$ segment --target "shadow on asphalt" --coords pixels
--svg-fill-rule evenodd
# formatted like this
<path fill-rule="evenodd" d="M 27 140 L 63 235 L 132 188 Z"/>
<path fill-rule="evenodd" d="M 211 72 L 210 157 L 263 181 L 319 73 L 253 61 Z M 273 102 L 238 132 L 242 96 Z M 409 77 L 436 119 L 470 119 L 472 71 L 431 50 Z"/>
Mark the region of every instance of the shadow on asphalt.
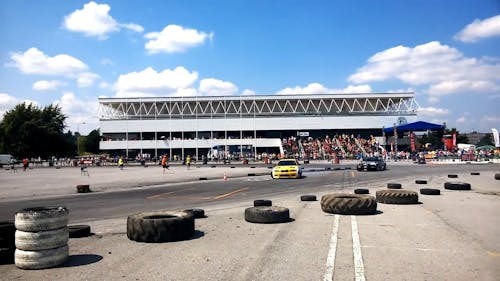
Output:
<path fill-rule="evenodd" d="M 89 254 L 81 254 L 79 255 L 71 255 L 69 256 L 67 261 L 60 266 L 58 267 L 72 267 L 88 265 L 94 263 L 101 261 L 103 257 L 99 255 Z"/>
<path fill-rule="evenodd" d="M 191 240 L 198 239 L 204 236 L 205 234 L 205 232 L 197 230 L 195 230 L 195 232 L 192 238 L 188 239 Z"/>

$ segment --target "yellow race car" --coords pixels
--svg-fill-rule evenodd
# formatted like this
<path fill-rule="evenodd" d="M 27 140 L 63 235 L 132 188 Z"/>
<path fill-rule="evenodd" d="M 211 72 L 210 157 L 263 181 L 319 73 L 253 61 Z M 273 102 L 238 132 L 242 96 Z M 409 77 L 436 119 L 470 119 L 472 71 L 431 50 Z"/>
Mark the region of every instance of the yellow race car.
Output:
<path fill-rule="evenodd" d="M 302 176 L 302 169 L 300 165 L 296 159 L 281 159 L 273 169 L 271 175 L 272 179 L 283 178 L 293 178 L 300 179 Z"/>

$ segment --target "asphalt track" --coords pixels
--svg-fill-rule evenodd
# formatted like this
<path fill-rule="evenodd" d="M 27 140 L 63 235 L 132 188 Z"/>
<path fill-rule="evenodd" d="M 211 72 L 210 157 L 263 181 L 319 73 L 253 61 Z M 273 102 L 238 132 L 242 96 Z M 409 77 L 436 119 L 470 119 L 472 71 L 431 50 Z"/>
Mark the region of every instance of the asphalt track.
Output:
<path fill-rule="evenodd" d="M 493 178 L 500 168 L 499 164 L 471 165 L 390 165 L 387 172 L 359 172 L 352 170 L 308 171 L 302 180 L 273 180 L 268 176 L 246 177 L 183 182 L 156 186 L 86 194 L 67 194 L 10 200 L 3 200 L 0 204 L 1 219 L 10 218 L 13 211 L 29 206 L 48 205 L 66 205 L 70 210 L 70 223 L 89 223 L 95 235 L 87 238 L 70 239 L 70 258 L 64 265 L 55 268 L 35 271 L 20 270 L 13 265 L 0 265 L 1 280 L 357 280 L 499 280 L 500 272 L 500 199 L 500 181 Z M 376 190 L 385 189 L 388 182 L 400 182 L 405 189 L 416 190 L 425 187 L 440 188 L 441 196 L 419 196 L 420 205 L 396 205 L 378 204 L 376 216 L 344 216 L 322 213 L 318 202 L 299 202 L 299 195 L 314 194 L 320 198 L 322 194 L 344 192 L 351 193 L 355 187 L 368 188 L 373 196 Z M 171 243 L 150 244 L 131 241 L 125 236 L 126 216 L 139 211 L 181 209 L 203 207 L 209 217 L 196 220 L 196 235 L 190 240 Z M 242 215 L 245 208 L 251 206 L 254 199 L 272 199 L 274 204 L 290 208 L 292 222 L 268 225 L 245 222 Z M 449 191 L 443 189 L 443 182 L 456 180 L 470 182 L 474 188 L 470 191 Z M 426 179 L 427 185 L 416 185 L 415 179 Z M 447 174 L 457 174 L 459 179 L 448 179 Z M 472 176 L 469 172 L 480 172 L 481 176 Z"/>

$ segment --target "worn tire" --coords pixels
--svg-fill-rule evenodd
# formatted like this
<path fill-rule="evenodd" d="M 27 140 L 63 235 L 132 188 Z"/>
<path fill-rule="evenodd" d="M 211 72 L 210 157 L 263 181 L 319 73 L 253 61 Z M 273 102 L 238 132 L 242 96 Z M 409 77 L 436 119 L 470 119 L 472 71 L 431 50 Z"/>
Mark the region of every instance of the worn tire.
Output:
<path fill-rule="evenodd" d="M 427 188 L 422 188 L 424 189 L 420 189 L 420 194 L 427 195 L 440 195 L 440 191 L 439 189 Z"/>
<path fill-rule="evenodd" d="M 444 188 L 450 190 L 471 190 L 471 186 L 469 183 L 459 182 L 445 182 L 444 184 Z"/>
<path fill-rule="evenodd" d="M 495 179 L 498 180 L 500 180 L 500 173 L 496 173 L 495 175 Z"/>
<path fill-rule="evenodd" d="M 272 202 L 271 200 L 261 199 L 257 199 L 259 200 L 254 200 L 253 205 L 254 203 L 254 207 L 263 206 L 272 206 Z"/>
<path fill-rule="evenodd" d="M 389 190 L 380 190 L 376 192 L 376 198 L 377 202 L 381 203 L 390 204 L 417 204 L 418 202 L 418 196 L 417 192 L 413 191 L 405 190 L 391 190 L 387 189 Z"/>
<path fill-rule="evenodd" d="M 478 172 L 471 172 L 471 175 L 480 175 L 480 173 Z"/>
<path fill-rule="evenodd" d="M 354 193 L 357 194 L 369 194 L 369 190 L 367 189 L 361 188 L 357 188 L 359 189 L 354 189 Z"/>
<path fill-rule="evenodd" d="M 5 264 L 13 264 L 14 262 L 14 257 L 15 247 L 9 248 L 1 248 L 0 246 L 0 265 Z"/>
<path fill-rule="evenodd" d="M 61 206 L 57 207 L 43 207 L 27 208 L 17 212 L 15 215 L 15 226 L 17 230 L 32 232 L 45 231 L 62 228 L 67 226 L 68 220 L 68 210 L 64 207 Z"/>
<path fill-rule="evenodd" d="M 70 225 L 69 227 L 68 225 L 69 234 L 69 238 L 78 238 L 87 237 L 91 235 L 91 229 L 89 225 Z"/>
<path fill-rule="evenodd" d="M 77 192 L 78 193 L 87 193 L 91 192 L 90 187 L 89 185 L 78 185 L 76 186 Z"/>
<path fill-rule="evenodd" d="M 315 201 L 317 200 L 316 195 L 302 195 L 301 197 L 300 195 L 300 200 L 303 201 Z"/>
<path fill-rule="evenodd" d="M 47 231 L 32 232 L 28 232 L 17 230 L 15 234 L 15 244 L 17 249 L 28 251 L 35 251 L 52 249 L 59 248 L 68 244 L 69 232 L 67 227 L 58 229 Z"/>
<path fill-rule="evenodd" d="M 27 251 L 16 249 L 14 256 L 15 265 L 19 268 L 24 269 L 42 269 L 55 267 L 65 262 L 69 255 L 69 247 L 66 245 L 59 248 L 37 251 Z"/>
<path fill-rule="evenodd" d="M 366 215 L 375 214 L 377 206 L 377 202 L 373 196 L 366 195 L 350 194 L 327 194 L 322 196 L 321 201 L 321 207 L 323 211 L 327 213 L 347 215 Z"/>
<path fill-rule="evenodd" d="M 201 218 L 205 218 L 205 213 L 204 209 L 196 208 L 192 209 L 187 209 L 183 211 L 186 212 L 191 212 L 193 215 L 195 219 Z"/>
<path fill-rule="evenodd" d="M 427 180 L 415 180 L 415 183 L 418 184 L 427 184 Z"/>
<path fill-rule="evenodd" d="M 401 189 L 402 187 L 403 186 L 399 183 L 388 183 L 387 186 L 388 189 Z"/>
<path fill-rule="evenodd" d="M 290 221 L 289 210 L 288 208 L 276 206 L 259 206 L 257 207 L 252 207 L 245 209 L 245 219 L 247 222 L 258 223 L 284 223 Z"/>
<path fill-rule="evenodd" d="M 16 231 L 15 227 L 14 222 L 10 221 L 1 221 L 0 224 L 0 248 L 15 248 L 15 231 Z"/>
<path fill-rule="evenodd" d="M 458 175 L 456 174 L 448 174 L 448 178 L 458 178 Z"/>
<path fill-rule="evenodd" d="M 189 239 L 193 237 L 195 228 L 194 217 L 193 213 L 180 211 L 165 211 L 161 212 L 150 212 L 140 213 L 128 216 L 127 221 L 127 237 L 131 240 L 139 242 L 154 243 L 177 241 Z"/>

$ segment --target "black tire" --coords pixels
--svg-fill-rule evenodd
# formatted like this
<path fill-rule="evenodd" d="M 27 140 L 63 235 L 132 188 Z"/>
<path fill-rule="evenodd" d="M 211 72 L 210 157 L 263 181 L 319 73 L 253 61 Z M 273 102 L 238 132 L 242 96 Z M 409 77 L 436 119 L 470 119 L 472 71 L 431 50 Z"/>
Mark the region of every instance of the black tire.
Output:
<path fill-rule="evenodd" d="M 459 182 L 445 182 L 444 184 L 444 188 L 450 190 L 471 190 L 471 186 L 469 183 Z"/>
<path fill-rule="evenodd" d="M 15 233 L 16 229 L 13 221 L 0 221 L 0 248 L 15 248 Z"/>
<path fill-rule="evenodd" d="M 196 208 L 192 209 L 188 209 L 184 210 L 184 212 L 188 212 L 192 213 L 195 219 L 201 218 L 205 218 L 205 213 L 204 209 Z"/>
<path fill-rule="evenodd" d="M 139 242 L 154 243 L 177 241 L 189 239 L 193 237 L 195 228 L 194 217 L 193 213 L 189 212 L 178 212 L 166 211 L 164 212 L 152 212 L 140 213 L 128 216 L 127 221 L 127 237 L 131 240 Z"/>
<path fill-rule="evenodd" d="M 254 200 L 253 205 L 254 203 L 254 207 L 263 206 L 272 206 L 272 202 L 273 201 L 264 199 L 260 199 L 258 200 Z"/>
<path fill-rule="evenodd" d="M 348 194 L 344 194 L 341 193 L 337 194 L 327 194 L 322 196 L 321 201 L 321 207 L 323 211 L 327 213 L 347 215 L 368 215 L 375 214 L 377 207 L 377 203 L 374 197 L 368 195 Z"/>
<path fill-rule="evenodd" d="M 417 192 L 406 190 L 393 190 L 387 189 L 389 190 L 382 190 L 376 191 L 376 198 L 377 202 L 381 203 L 390 204 L 417 204 L 418 202 L 418 196 Z"/>
<path fill-rule="evenodd" d="M 208 180 L 208 178 L 206 177 L 200 177 L 199 180 L 202 181 L 204 180 Z"/>
<path fill-rule="evenodd" d="M 415 180 L 415 183 L 418 184 L 427 184 L 427 180 Z"/>
<path fill-rule="evenodd" d="M 288 208 L 276 206 L 259 206 L 257 207 L 252 207 L 245 209 L 245 219 L 247 222 L 258 223 L 284 223 L 290 221 L 289 210 Z"/>
<path fill-rule="evenodd" d="M 254 173 L 248 173 L 248 176 L 256 176 L 256 174 Z"/>
<path fill-rule="evenodd" d="M 403 186 L 399 183 L 388 183 L 387 186 L 388 189 L 401 189 L 402 187 Z"/>
<path fill-rule="evenodd" d="M 89 185 L 78 185 L 76 186 L 77 192 L 78 193 L 87 193 L 91 192 L 90 187 Z"/>
<path fill-rule="evenodd" d="M 448 174 L 448 178 L 458 178 L 458 175 L 456 174 Z"/>
<path fill-rule="evenodd" d="M 496 173 L 495 175 L 495 179 L 498 180 L 500 180 L 500 173 Z"/>
<path fill-rule="evenodd" d="M 42 269 L 55 267 L 65 262 L 69 255 L 69 249 L 67 245 L 59 248 L 46 250 L 36 251 L 27 251 L 16 249 L 14 256 L 14 260 L 17 267 L 23 269 Z"/>
<path fill-rule="evenodd" d="M 300 198 L 301 201 L 315 201 L 317 200 L 316 195 L 302 195 Z"/>
<path fill-rule="evenodd" d="M 68 225 L 69 234 L 69 238 L 78 238 L 87 237 L 91 235 L 91 229 L 89 225 L 70 225 L 69 227 Z"/>
<path fill-rule="evenodd" d="M 440 190 L 438 189 L 426 188 L 422 188 L 424 189 L 420 189 L 420 194 L 427 195 L 440 195 Z"/>
<path fill-rule="evenodd" d="M 0 248 L 0 265 L 5 264 L 13 264 L 14 262 L 14 257 L 15 247 L 11 247 L 13 248 Z"/>
<path fill-rule="evenodd" d="M 480 173 L 478 172 L 471 172 L 471 175 L 480 175 Z"/>
<path fill-rule="evenodd" d="M 15 215 L 15 225 L 17 230 L 31 232 L 44 231 L 62 228 L 67 226 L 68 220 L 68 211 L 66 207 L 59 206 L 57 207 L 41 207 L 27 208 L 17 212 Z"/>
<path fill-rule="evenodd" d="M 355 189 L 354 192 L 356 194 L 369 194 L 369 190 L 367 189 L 361 188 L 357 188 L 359 189 Z"/>
<path fill-rule="evenodd" d="M 32 232 L 28 232 L 17 230 L 15 234 L 15 241 L 16 249 L 27 251 L 36 251 L 53 249 L 62 247 L 67 245 L 69 237 L 69 232 L 67 227 L 58 229 L 45 231 Z"/>

